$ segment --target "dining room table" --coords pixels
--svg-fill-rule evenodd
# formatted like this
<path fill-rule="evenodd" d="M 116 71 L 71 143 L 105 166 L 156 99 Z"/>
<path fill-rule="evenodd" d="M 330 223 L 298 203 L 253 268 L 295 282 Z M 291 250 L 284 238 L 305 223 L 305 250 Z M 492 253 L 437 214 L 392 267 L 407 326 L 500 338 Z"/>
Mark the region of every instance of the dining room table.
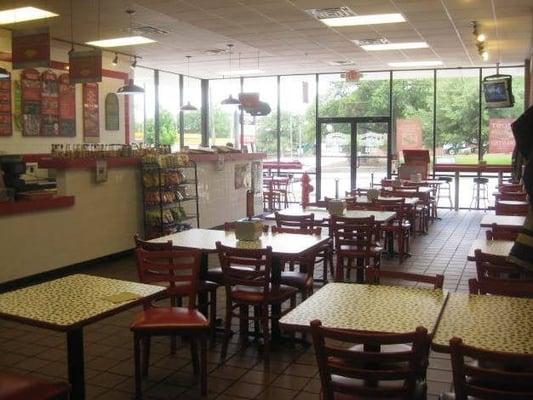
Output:
<path fill-rule="evenodd" d="M 84 344 L 83 335 L 83 328 L 90 324 L 119 313 L 125 310 L 156 299 L 163 296 L 166 291 L 164 287 L 82 274 L 75 274 L 0 294 L 0 318 L 28 325 L 66 333 L 67 349 L 68 378 L 71 386 L 71 398 L 77 400 L 85 400 Z"/>
<path fill-rule="evenodd" d="M 494 295 L 482 295 L 463 293 L 450 293 L 432 342 L 432 350 L 439 352 L 449 353 L 449 341 L 454 337 L 459 337 L 467 345 L 494 351 L 528 354 L 533 354 L 533 299 Z"/>
<path fill-rule="evenodd" d="M 327 225 L 331 216 L 331 215 L 327 209 L 323 207 L 317 207 L 313 206 L 307 207 L 297 206 L 294 206 L 278 211 L 280 214 L 285 215 L 297 216 L 314 214 L 315 220 L 319 221 L 323 221 L 325 225 Z M 345 210 L 342 216 L 350 218 L 367 218 L 371 216 L 375 217 L 375 223 L 382 224 L 392 221 L 396 217 L 396 213 L 391 211 L 358 210 Z M 275 213 L 272 213 L 265 216 L 265 220 L 275 220 Z"/>
<path fill-rule="evenodd" d="M 220 242 L 224 246 L 247 249 L 265 249 L 270 246 L 272 250 L 272 283 L 278 285 L 282 268 L 281 261 L 282 257 L 301 257 L 322 247 L 330 240 L 328 236 L 282 233 L 263 232 L 259 239 L 254 241 L 248 241 L 238 240 L 234 231 L 229 231 L 209 229 L 191 229 L 149 240 L 154 243 L 164 243 L 171 241 L 174 246 L 183 249 L 194 249 L 202 251 L 200 278 L 205 279 L 208 269 L 208 255 L 217 251 L 215 242 Z M 274 339 L 278 339 L 280 335 L 278 320 L 272 320 L 272 335 Z M 281 315 L 281 305 L 272 305 L 272 314 Z"/>
<path fill-rule="evenodd" d="M 412 207 L 417 205 L 421 200 L 417 197 L 406 197 L 382 196 L 377 197 L 378 200 L 395 201 L 399 201 L 404 200 L 403 204 L 407 205 Z M 343 198 L 348 201 L 353 200 L 358 204 L 366 204 L 370 205 L 374 202 L 367 196 L 363 195 L 362 196 L 348 197 Z"/>
<path fill-rule="evenodd" d="M 471 261 L 475 261 L 475 250 L 479 249 L 483 253 L 490 254 L 488 255 L 507 257 L 509 254 L 515 242 L 514 241 L 502 240 L 476 239 L 472 244 L 470 248 L 467 256 L 467 260 Z"/>
<path fill-rule="evenodd" d="M 280 319 L 281 328 L 287 331 L 306 332 L 310 330 L 310 322 L 316 319 L 320 320 L 325 327 L 339 329 L 360 330 L 387 333 L 401 333 L 412 332 L 419 326 L 425 327 L 431 335 L 434 332 L 447 299 L 448 292 L 440 289 L 399 286 L 358 284 L 348 283 L 329 283 L 321 288 L 291 311 Z"/>
<path fill-rule="evenodd" d="M 504 228 L 515 229 L 521 229 L 524 225 L 526 218 L 525 216 L 509 216 L 505 215 L 485 214 L 482 218 L 480 222 L 480 227 L 490 227 L 494 224 Z"/>

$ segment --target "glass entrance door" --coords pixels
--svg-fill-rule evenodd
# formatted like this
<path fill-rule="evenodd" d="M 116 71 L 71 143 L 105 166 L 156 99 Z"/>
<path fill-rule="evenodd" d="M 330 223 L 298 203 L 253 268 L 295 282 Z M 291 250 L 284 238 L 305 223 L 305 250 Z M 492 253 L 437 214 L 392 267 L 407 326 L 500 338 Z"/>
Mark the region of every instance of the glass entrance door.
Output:
<path fill-rule="evenodd" d="M 381 179 L 390 176 L 391 160 L 390 136 L 391 134 L 389 117 L 359 117 L 355 118 L 317 118 L 317 168 L 316 199 L 344 197 L 346 192 L 356 188 L 369 188 L 372 184 L 380 183 Z"/>

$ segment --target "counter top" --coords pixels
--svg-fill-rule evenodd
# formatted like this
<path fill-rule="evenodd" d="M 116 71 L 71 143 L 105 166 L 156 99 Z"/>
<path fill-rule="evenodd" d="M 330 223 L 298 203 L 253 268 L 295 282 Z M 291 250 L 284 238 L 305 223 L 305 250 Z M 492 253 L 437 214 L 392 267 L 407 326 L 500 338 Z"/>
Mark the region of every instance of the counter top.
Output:
<path fill-rule="evenodd" d="M 59 196 L 46 199 L 22 200 L 14 202 L 0 202 L 0 216 L 5 215 L 9 215 L 33 212 L 37 211 L 60 208 L 64 208 L 73 206 L 75 202 L 75 196 Z"/>
<path fill-rule="evenodd" d="M 434 171 L 445 172 L 470 172 L 468 171 L 477 172 L 512 172 L 512 165 L 488 164 L 434 164 Z"/>

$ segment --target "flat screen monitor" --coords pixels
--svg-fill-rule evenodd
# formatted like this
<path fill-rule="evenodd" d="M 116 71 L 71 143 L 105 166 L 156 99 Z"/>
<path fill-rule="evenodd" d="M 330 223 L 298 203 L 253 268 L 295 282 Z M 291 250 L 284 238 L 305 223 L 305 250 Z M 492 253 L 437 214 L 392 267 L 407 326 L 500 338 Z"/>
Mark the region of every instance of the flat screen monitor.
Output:
<path fill-rule="evenodd" d="M 514 104 L 514 97 L 512 93 L 512 80 L 511 76 L 496 75 L 494 76 L 486 77 L 483 81 L 483 87 L 485 99 L 486 108 L 493 108 L 512 107 Z"/>

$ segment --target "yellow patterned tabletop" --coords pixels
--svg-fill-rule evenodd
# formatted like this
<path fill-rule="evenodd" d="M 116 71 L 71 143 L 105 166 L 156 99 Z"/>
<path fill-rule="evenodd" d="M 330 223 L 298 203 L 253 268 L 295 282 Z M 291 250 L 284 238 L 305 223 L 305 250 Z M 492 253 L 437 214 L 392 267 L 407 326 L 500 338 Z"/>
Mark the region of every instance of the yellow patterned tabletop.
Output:
<path fill-rule="evenodd" d="M 0 294 L 0 317 L 38 326 L 59 330 L 68 330 L 116 313 L 157 296 L 164 291 L 163 287 L 81 274 L 76 274 L 62 278 L 13 291 Z M 129 299 L 121 302 L 112 301 L 112 297 L 124 293 L 129 294 Z"/>
<path fill-rule="evenodd" d="M 533 299 L 517 298 L 504 296 L 474 295 L 463 293 L 451 293 L 433 340 L 433 349 L 440 351 L 447 351 L 449 340 L 454 336 L 462 338 L 465 344 L 490 350 L 521 353 L 533 353 Z"/>
<path fill-rule="evenodd" d="M 325 327 L 381 332 L 400 333 L 413 331 L 419 326 L 425 326 L 429 332 L 433 332 L 447 297 L 447 293 L 440 290 L 397 286 L 375 285 L 367 285 L 348 283 L 329 283 L 283 317 L 280 321 L 281 325 L 286 329 L 299 331 L 309 329 L 310 320 L 320 319 Z"/>

